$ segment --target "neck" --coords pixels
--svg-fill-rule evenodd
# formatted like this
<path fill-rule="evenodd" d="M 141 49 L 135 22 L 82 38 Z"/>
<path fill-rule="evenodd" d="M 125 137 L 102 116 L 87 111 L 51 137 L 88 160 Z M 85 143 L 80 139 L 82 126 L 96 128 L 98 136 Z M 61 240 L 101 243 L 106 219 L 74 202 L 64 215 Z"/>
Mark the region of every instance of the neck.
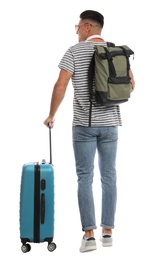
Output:
<path fill-rule="evenodd" d="M 91 36 L 87 37 L 86 41 L 90 41 L 93 40 L 93 41 L 98 41 L 99 38 L 99 42 L 101 40 L 102 41 L 102 40 L 104 41 L 101 35 L 97 35 L 97 34 L 96 35 L 91 35 Z M 95 39 L 95 40 L 94 39 Z M 97 39 L 97 40 L 96 40 Z"/>

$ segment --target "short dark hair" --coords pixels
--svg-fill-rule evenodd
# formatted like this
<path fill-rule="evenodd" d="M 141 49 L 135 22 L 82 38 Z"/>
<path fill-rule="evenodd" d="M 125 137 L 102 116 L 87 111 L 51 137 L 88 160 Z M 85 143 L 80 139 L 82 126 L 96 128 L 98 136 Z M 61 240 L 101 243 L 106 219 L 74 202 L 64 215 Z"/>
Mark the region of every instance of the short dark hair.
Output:
<path fill-rule="evenodd" d="M 102 29 L 104 25 L 104 16 L 100 13 L 96 11 L 91 10 L 87 10 L 83 12 L 80 14 L 80 19 L 84 20 L 87 19 L 91 20 L 99 24 Z"/>

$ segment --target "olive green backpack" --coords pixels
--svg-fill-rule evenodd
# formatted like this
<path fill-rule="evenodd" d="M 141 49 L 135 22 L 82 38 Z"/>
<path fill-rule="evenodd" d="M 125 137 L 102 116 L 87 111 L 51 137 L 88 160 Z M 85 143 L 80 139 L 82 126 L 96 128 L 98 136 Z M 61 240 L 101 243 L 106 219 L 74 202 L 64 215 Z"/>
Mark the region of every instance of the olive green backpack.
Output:
<path fill-rule="evenodd" d="M 94 53 L 90 65 L 88 73 L 88 83 L 90 95 L 90 99 L 91 107 L 92 109 L 92 102 L 96 106 L 111 106 L 120 104 L 126 102 L 130 97 L 130 79 L 129 75 L 130 65 L 129 56 L 135 53 L 126 45 L 121 46 L 117 46 L 113 43 L 107 42 L 107 47 L 100 45 L 94 45 Z"/>

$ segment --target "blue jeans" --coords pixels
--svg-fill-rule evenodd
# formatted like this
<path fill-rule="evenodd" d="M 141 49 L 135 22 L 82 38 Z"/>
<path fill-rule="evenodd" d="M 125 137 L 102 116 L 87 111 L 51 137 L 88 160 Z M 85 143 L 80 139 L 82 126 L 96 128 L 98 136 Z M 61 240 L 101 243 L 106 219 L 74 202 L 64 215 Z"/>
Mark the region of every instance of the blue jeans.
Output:
<path fill-rule="evenodd" d="M 98 163 L 100 172 L 102 192 L 101 209 L 101 221 L 100 226 L 106 228 L 110 229 L 114 228 L 114 224 L 116 207 L 117 196 L 116 177 L 116 157 L 117 151 L 118 131 L 118 127 L 115 126 L 111 127 L 91 127 L 73 126 L 73 145 L 76 165 L 76 169 L 78 180 L 78 200 L 81 222 L 83 231 L 97 229 L 95 218 L 95 208 L 94 203 L 92 186 L 94 173 L 94 161 L 96 149 L 98 153 Z"/>

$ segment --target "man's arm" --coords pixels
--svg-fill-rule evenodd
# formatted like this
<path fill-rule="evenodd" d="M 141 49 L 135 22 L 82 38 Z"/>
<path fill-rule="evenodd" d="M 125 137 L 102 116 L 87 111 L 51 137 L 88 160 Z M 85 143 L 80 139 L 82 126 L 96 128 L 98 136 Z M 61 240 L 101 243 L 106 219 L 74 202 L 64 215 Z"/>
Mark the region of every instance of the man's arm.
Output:
<path fill-rule="evenodd" d="M 135 82 L 132 70 L 130 70 L 129 73 L 129 75 L 131 79 L 131 85 L 130 83 L 131 92 L 134 90 L 135 86 Z"/>
<path fill-rule="evenodd" d="M 50 109 L 49 115 L 44 122 L 44 123 L 47 127 L 50 121 L 51 122 L 53 128 L 54 118 L 56 113 L 65 95 L 66 89 L 68 85 L 69 81 L 73 74 L 65 70 L 61 69 L 59 75 L 59 76 L 54 86 L 54 87 L 51 98 Z"/>

